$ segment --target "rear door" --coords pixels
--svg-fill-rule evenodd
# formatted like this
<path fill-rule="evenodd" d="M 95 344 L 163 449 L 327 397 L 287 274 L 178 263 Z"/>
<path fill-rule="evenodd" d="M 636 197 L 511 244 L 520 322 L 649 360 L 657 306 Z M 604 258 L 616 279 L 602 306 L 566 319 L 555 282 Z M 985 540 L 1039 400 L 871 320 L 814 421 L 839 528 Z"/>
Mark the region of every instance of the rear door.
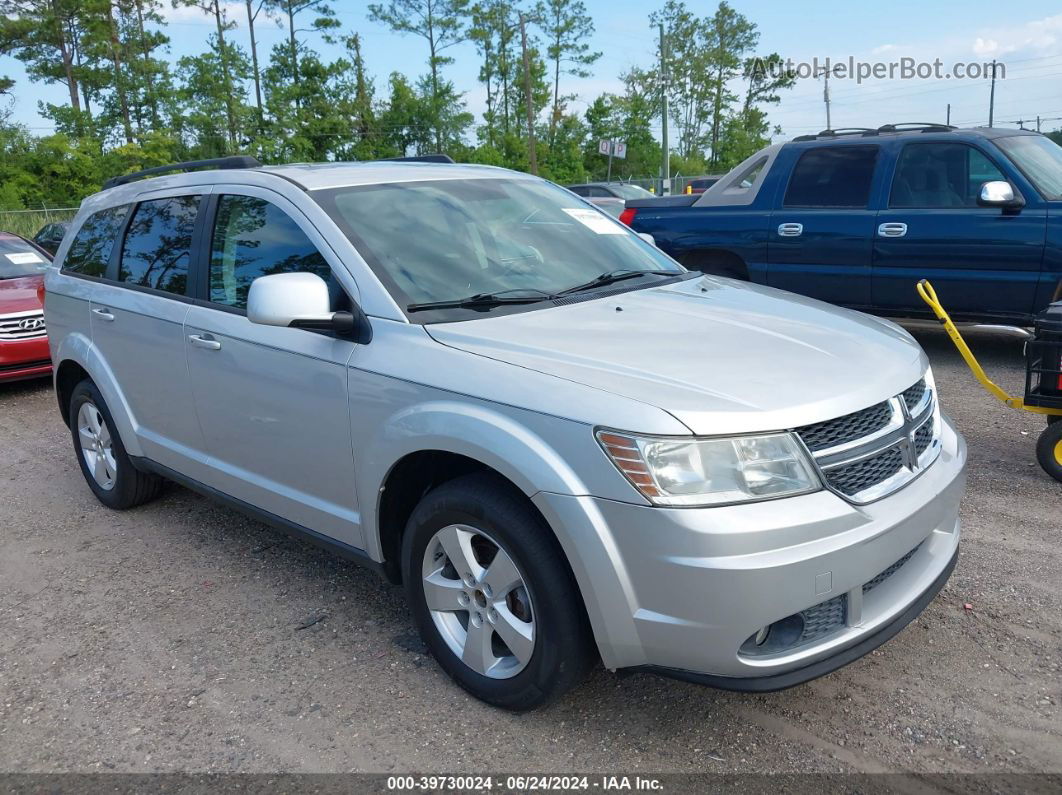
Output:
<path fill-rule="evenodd" d="M 143 197 L 127 215 L 125 226 L 112 253 L 105 282 L 93 293 L 90 316 L 92 340 L 115 377 L 144 454 L 153 461 L 195 478 L 201 471 L 202 439 L 193 408 L 184 357 L 183 321 L 192 302 L 187 293 L 194 238 L 197 232 L 198 212 L 205 190 L 186 189 Z"/>
<path fill-rule="evenodd" d="M 978 316 L 1024 317 L 1032 311 L 1044 253 L 1047 210 L 1031 195 L 1029 205 L 1016 212 L 976 205 L 984 181 L 1009 180 L 1000 162 L 979 147 L 963 142 L 906 142 L 899 155 L 891 183 L 888 205 L 878 213 L 874 243 L 872 298 L 877 308 L 898 314 L 913 314 L 927 311 L 914 287 L 922 277 L 930 280 L 949 311 Z"/>
<path fill-rule="evenodd" d="M 870 207 L 871 190 L 879 157 L 879 145 L 840 144 L 807 148 L 798 156 L 778 209 L 772 213 L 768 239 L 768 285 L 838 304 L 860 307 L 869 305 L 871 296 L 871 251 L 875 212 Z"/>
<path fill-rule="evenodd" d="M 330 269 L 343 267 L 317 231 L 290 201 L 265 188 L 217 186 L 204 246 L 208 254 L 204 277 L 197 287 L 197 301 L 185 320 L 185 345 L 196 410 L 212 461 L 207 483 L 226 494 L 358 548 L 363 547 L 358 516 L 347 392 L 347 364 L 357 344 L 329 333 L 252 324 L 245 314 L 250 283 L 257 277 L 274 273 L 309 272 L 322 276 L 329 285 L 335 311 L 349 308 L 349 299 Z"/>

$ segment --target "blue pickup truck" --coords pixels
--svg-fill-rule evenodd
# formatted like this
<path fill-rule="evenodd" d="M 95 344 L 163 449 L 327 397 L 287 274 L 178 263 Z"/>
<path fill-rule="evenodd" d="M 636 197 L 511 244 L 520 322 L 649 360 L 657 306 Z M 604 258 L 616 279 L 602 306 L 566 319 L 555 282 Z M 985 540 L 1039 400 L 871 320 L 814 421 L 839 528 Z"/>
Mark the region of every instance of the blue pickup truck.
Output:
<path fill-rule="evenodd" d="M 1062 148 L 1041 134 L 1011 129 L 957 129 L 941 125 L 887 125 L 881 128 L 830 131 L 771 146 L 744 161 L 703 194 L 628 201 L 621 219 L 637 231 L 651 234 L 659 246 L 689 268 L 761 283 L 881 315 L 916 317 L 929 314 L 914 290 L 918 279 L 929 278 L 955 319 L 981 322 L 1030 324 L 1034 315 L 1062 295 Z"/>

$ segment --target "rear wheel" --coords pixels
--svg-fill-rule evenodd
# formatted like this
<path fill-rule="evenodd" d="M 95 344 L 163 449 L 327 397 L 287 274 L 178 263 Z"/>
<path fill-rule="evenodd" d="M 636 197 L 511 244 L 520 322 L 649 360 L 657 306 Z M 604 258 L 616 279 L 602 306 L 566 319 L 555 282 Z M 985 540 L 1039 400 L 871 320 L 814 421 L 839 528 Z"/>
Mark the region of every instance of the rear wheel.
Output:
<path fill-rule="evenodd" d="M 113 509 L 128 509 L 144 503 L 158 495 L 162 480 L 156 476 L 136 470 L 116 431 L 112 417 L 102 396 L 93 382 L 87 379 L 80 382 L 72 392 L 69 413 L 73 443 L 82 473 L 89 487 L 101 503 Z"/>
<path fill-rule="evenodd" d="M 1053 478 L 1062 482 L 1062 423 L 1056 422 L 1049 425 L 1040 435 L 1037 445 L 1037 458 L 1043 469 Z"/>
<path fill-rule="evenodd" d="M 550 531 L 524 497 L 498 477 L 478 473 L 451 481 L 426 494 L 411 516 L 403 540 L 403 578 L 416 623 L 427 646 L 446 672 L 470 693 L 490 704 L 515 711 L 530 710 L 552 701 L 583 679 L 594 661 L 587 619 L 576 584 Z"/>

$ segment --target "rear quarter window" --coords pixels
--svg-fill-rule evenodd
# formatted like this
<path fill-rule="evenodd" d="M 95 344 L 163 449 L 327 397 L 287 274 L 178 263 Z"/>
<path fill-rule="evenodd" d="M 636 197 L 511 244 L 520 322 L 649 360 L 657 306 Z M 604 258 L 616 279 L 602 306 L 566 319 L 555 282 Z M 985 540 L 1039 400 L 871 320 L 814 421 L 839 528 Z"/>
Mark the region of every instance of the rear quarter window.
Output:
<path fill-rule="evenodd" d="M 89 216 L 81 226 L 71 243 L 62 264 L 62 271 L 97 277 L 105 277 L 112 249 L 128 211 L 128 206 L 120 206 L 99 211 Z"/>

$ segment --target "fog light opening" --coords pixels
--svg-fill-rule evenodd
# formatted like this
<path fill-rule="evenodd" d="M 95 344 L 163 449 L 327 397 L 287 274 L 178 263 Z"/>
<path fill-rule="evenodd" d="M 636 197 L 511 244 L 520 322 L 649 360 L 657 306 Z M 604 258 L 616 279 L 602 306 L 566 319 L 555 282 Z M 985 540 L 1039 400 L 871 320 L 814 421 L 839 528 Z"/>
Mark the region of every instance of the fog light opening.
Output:
<path fill-rule="evenodd" d="M 755 635 L 753 639 L 755 646 L 762 646 L 769 636 L 770 627 L 769 625 L 761 628 Z"/>

